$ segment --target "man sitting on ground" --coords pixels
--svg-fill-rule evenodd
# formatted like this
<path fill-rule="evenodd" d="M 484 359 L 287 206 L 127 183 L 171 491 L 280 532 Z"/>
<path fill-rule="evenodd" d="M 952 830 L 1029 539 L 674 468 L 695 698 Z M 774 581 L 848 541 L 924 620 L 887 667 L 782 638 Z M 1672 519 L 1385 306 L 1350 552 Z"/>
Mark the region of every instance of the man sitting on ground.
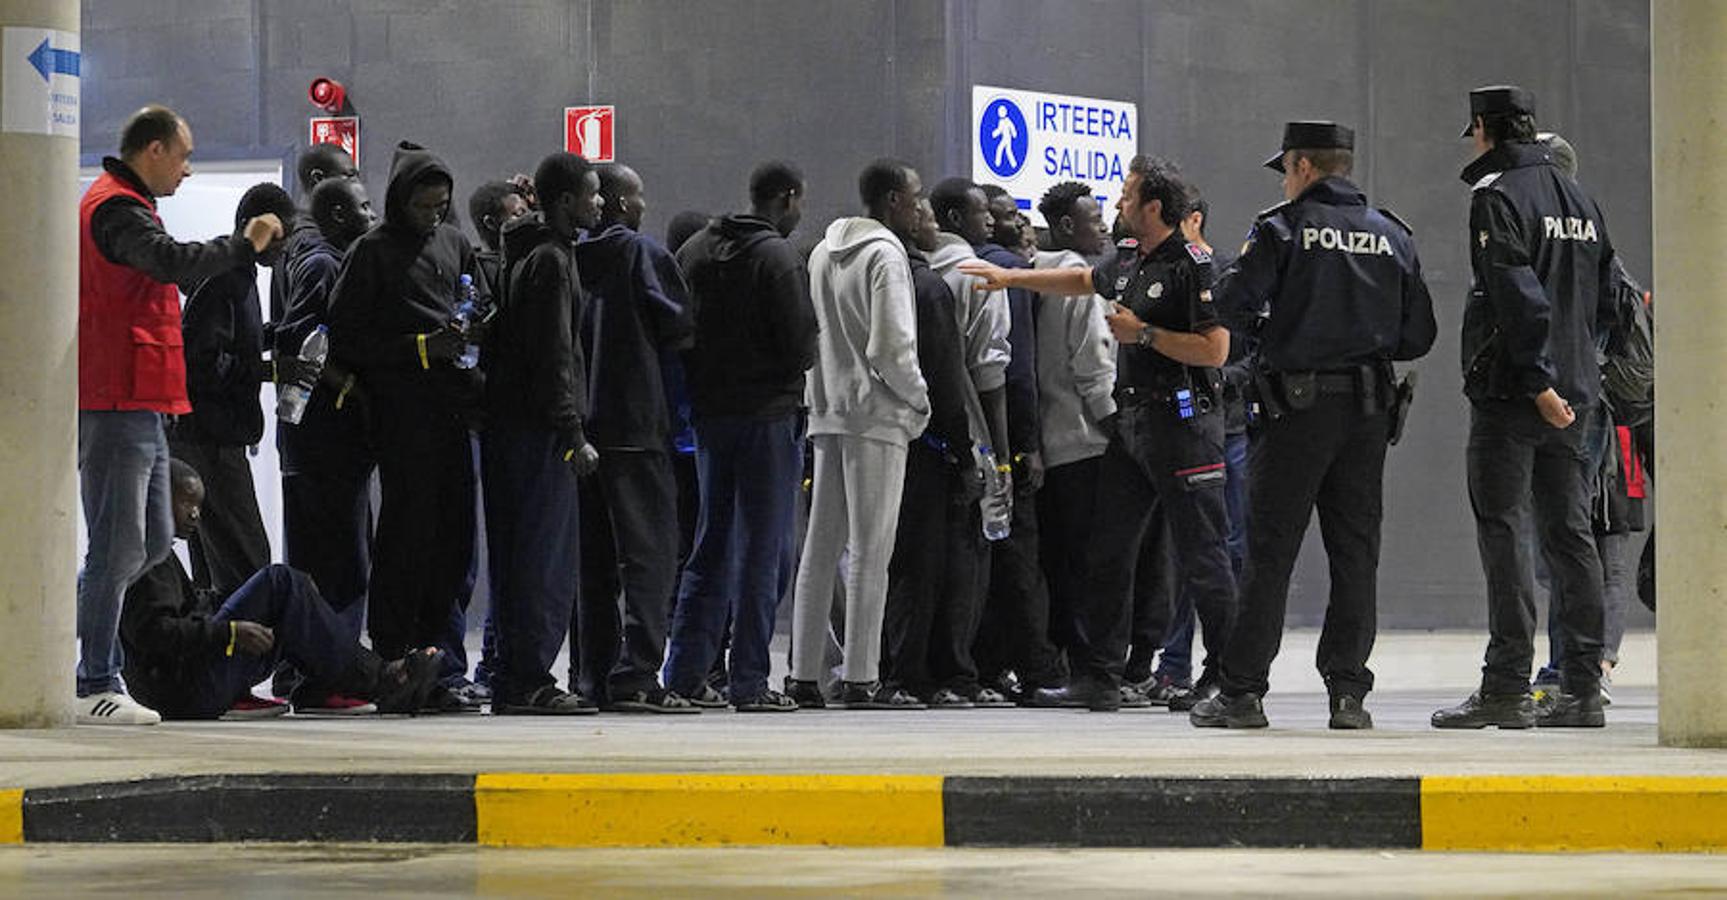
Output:
<path fill-rule="evenodd" d="M 307 674 L 348 694 L 371 698 L 372 703 L 346 707 L 353 712 L 411 712 L 421 708 L 436 681 L 443 654 L 434 648 L 413 651 L 406 658 L 388 663 L 353 640 L 306 574 L 279 564 L 264 568 L 223 601 L 195 588 L 178 558 L 171 554 L 127 590 L 120 628 L 126 658 L 124 676 L 135 696 L 169 719 L 252 718 L 279 715 L 288 709 L 284 702 L 254 697 L 250 688 L 267 677 L 284 657 Z M 196 471 L 180 460 L 171 461 L 172 508 L 176 538 L 189 539 L 197 528 L 205 489 Z"/>

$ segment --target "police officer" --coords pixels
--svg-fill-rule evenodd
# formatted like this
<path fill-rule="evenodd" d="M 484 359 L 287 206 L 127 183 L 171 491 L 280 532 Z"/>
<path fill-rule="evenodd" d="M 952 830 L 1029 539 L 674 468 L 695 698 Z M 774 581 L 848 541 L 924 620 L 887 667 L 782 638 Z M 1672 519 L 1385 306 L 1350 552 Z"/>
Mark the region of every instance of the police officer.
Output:
<path fill-rule="evenodd" d="M 1437 334 L 1434 314 L 1409 228 L 1388 212 L 1368 207 L 1364 193 L 1351 180 L 1354 139 L 1352 129 L 1329 122 L 1292 122 L 1285 126 L 1281 151 L 1264 164 L 1282 174 L 1286 202 L 1259 215 L 1237 266 L 1220 285 L 1220 304 L 1234 317 L 1240 312 L 1262 316 L 1256 388 L 1265 417 L 1249 449 L 1248 546 L 1239 622 L 1223 660 L 1220 693 L 1195 705 L 1189 719 L 1199 727 L 1259 728 L 1268 725 L 1261 704 L 1284 624 L 1289 578 L 1316 505 L 1333 583 L 1316 661 L 1330 693 L 1330 728 L 1369 729 L 1373 721 L 1361 703 L 1374 682 L 1366 664 L 1376 635 L 1376 587 L 1382 508 L 1382 474 L 1395 406 L 1402 395 L 1393 383 L 1391 361 L 1414 360 L 1428 352 Z"/>
<path fill-rule="evenodd" d="M 1230 336 L 1216 315 L 1211 293 L 1211 258 L 1201 247 L 1187 242 L 1178 227 L 1191 206 L 1191 191 L 1173 165 L 1155 158 L 1134 158 L 1118 205 L 1121 217 L 1139 240 L 1124 240 L 1110 259 L 1092 269 L 1009 270 L 982 263 L 962 264 L 962 270 L 986 278 L 989 287 L 1027 287 L 1050 295 L 1083 296 L 1093 292 L 1115 302 L 1107 322 L 1121 346 L 1115 395 L 1119 411 L 1108 420 L 1111 437 L 1096 480 L 1098 523 L 1085 553 L 1087 574 L 1075 644 L 1070 650 L 1071 679 L 1067 687 L 1037 691 L 1035 705 L 1082 705 L 1096 711 L 1112 711 L 1121 707 L 1135 564 L 1155 503 L 1162 505 L 1175 541 L 1175 567 L 1181 583 L 1194 599 L 1207 643 L 1206 671 L 1213 676 L 1234 621 L 1235 582 L 1226 547 L 1224 423 L 1220 367 L 1228 355 Z"/>
<path fill-rule="evenodd" d="M 1432 714 L 1437 728 L 1525 728 L 1533 725 L 1601 728 L 1604 718 L 1599 688 L 1603 625 L 1603 578 L 1591 531 L 1587 423 L 1601 392 L 1595 342 L 1601 323 L 1611 319 L 1614 252 L 1596 201 L 1555 167 L 1549 149 L 1537 143 L 1534 95 L 1517 86 L 1490 86 L 1469 94 L 1471 121 L 1463 136 L 1472 138 L 1479 156 L 1461 174 L 1472 187 L 1469 233 L 1473 286 L 1463 325 L 1464 388 L 1473 412 L 1467 454 L 1469 488 L 1488 591 L 1490 633 L 1480 690 L 1461 704 Z M 1563 647 L 1560 697 L 1537 713 L 1529 693 L 1535 626 L 1531 560 L 1523 540 L 1529 508 L 1533 508 L 1537 541 L 1549 564 Z"/>

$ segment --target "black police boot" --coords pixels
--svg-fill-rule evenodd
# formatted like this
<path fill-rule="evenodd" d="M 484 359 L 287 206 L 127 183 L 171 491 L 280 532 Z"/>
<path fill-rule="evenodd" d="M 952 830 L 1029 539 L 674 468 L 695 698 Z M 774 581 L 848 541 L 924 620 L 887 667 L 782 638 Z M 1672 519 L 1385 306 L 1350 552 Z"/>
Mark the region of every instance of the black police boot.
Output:
<path fill-rule="evenodd" d="M 1190 712 L 1190 723 L 1196 727 L 1209 728 L 1250 729 L 1267 728 L 1269 723 L 1264 714 L 1260 696 L 1252 693 L 1232 694 L 1220 692 L 1197 703 Z"/>
<path fill-rule="evenodd" d="M 1041 707 L 1086 708 L 1095 712 L 1116 712 L 1122 707 L 1122 697 L 1119 689 L 1092 681 L 1074 679 L 1066 687 L 1038 689 L 1033 696 L 1031 705 Z"/>
<path fill-rule="evenodd" d="M 1605 727 L 1603 703 L 1598 689 L 1590 689 L 1581 694 L 1560 693 L 1553 695 L 1549 703 L 1543 705 L 1536 715 L 1536 724 L 1540 727 L 1599 728 Z"/>
<path fill-rule="evenodd" d="M 1439 710 L 1432 714 L 1431 723 L 1433 727 L 1443 729 L 1480 729 L 1491 725 L 1503 729 L 1525 729 L 1536 725 L 1536 711 L 1531 694 L 1484 694 L 1478 691 L 1459 705 Z"/>
<path fill-rule="evenodd" d="M 1215 697 L 1220 693 L 1218 685 L 1214 682 L 1209 682 L 1202 678 L 1193 688 L 1175 693 L 1169 696 L 1167 704 L 1171 712 L 1191 711 L 1202 701 Z"/>
<path fill-rule="evenodd" d="M 1363 706 L 1362 698 L 1349 695 L 1338 695 L 1330 698 L 1330 715 L 1328 727 L 1334 730 L 1369 730 L 1373 728 L 1372 716 Z"/>
<path fill-rule="evenodd" d="M 826 707 L 826 699 L 822 692 L 819 681 L 810 680 L 799 680 L 786 676 L 784 683 L 784 695 L 796 702 L 800 709 L 821 709 Z"/>

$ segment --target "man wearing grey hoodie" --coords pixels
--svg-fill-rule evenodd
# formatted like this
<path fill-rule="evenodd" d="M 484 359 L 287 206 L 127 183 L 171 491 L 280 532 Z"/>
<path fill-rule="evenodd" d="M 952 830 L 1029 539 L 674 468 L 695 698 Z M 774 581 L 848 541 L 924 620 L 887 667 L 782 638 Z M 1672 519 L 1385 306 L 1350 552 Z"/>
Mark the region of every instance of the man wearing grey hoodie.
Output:
<path fill-rule="evenodd" d="M 811 296 L 819 329 L 817 360 L 806 389 L 814 457 L 811 513 L 794 595 L 793 669 L 787 692 L 795 701 L 819 698 L 834 584 L 842 553 L 847 556 L 843 684 L 837 704 L 849 709 L 922 709 L 921 703 L 898 690 L 881 688 L 879 670 L 888 567 L 904 481 L 908 442 L 923 431 L 929 416 L 928 392 L 917 358 L 914 293 L 905 245 L 917 227 L 922 182 L 917 172 L 904 162 L 882 159 L 869 164 L 859 177 L 860 195 L 868 215 L 835 220 L 809 261 Z"/>

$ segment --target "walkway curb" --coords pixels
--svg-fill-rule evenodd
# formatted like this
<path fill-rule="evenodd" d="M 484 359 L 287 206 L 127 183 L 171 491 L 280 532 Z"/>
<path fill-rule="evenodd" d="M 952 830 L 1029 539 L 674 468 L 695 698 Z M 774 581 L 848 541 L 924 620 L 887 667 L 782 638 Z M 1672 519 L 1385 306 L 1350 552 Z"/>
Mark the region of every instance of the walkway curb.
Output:
<path fill-rule="evenodd" d="M 1358 778 L 949 777 L 907 775 L 547 774 L 483 773 L 476 775 L 390 774 L 209 775 L 0 792 L 0 843 L 118 842 L 394 842 L 526 847 L 817 845 L 853 847 L 1217 847 L 1562 851 L 1727 851 L 1727 778 L 1526 776 Z"/>

